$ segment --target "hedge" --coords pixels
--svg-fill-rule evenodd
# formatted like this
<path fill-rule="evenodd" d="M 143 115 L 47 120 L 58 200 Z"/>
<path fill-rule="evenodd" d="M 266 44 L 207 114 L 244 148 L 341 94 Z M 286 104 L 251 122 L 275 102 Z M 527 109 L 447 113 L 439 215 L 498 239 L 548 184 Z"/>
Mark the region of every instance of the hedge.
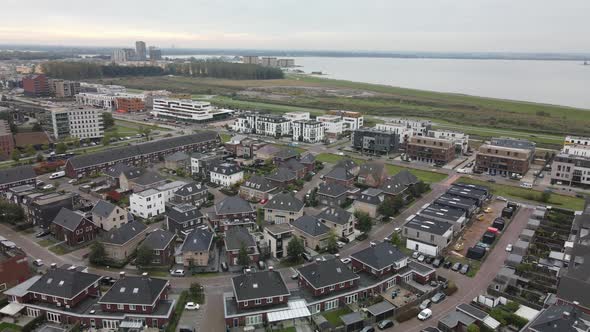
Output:
<path fill-rule="evenodd" d="M 180 295 L 176 304 L 176 306 L 172 315 L 166 327 L 165 332 L 175 332 L 179 321 L 184 309 L 185 305 L 187 301 L 188 293 L 188 291 L 184 290 Z"/>

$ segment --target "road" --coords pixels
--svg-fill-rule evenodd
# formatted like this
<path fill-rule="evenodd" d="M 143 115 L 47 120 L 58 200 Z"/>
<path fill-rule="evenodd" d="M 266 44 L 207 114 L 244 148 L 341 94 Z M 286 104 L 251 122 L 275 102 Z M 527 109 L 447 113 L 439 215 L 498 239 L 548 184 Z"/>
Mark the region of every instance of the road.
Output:
<path fill-rule="evenodd" d="M 437 273 L 454 281 L 458 287 L 458 291 L 454 295 L 447 297 L 441 304 L 436 304 L 432 307 L 433 315 L 428 321 L 422 322 L 416 318 L 402 323 L 387 331 L 394 331 L 417 332 L 428 326 L 436 326 L 439 319 L 453 311 L 458 304 L 471 302 L 478 295 L 483 294 L 502 266 L 509 253 L 505 251 L 507 244 L 516 242 L 521 232 L 525 227 L 534 209 L 528 206 L 520 209 L 513 220 L 503 232 L 495 246 L 482 264 L 480 269 L 475 277 L 471 278 L 448 269 L 438 268 Z"/>

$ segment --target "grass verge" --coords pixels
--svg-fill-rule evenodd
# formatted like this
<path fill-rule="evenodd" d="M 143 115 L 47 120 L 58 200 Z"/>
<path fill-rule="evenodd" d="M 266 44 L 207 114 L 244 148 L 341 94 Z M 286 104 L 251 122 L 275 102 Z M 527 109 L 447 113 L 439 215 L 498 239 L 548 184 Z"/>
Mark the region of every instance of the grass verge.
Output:
<path fill-rule="evenodd" d="M 37 242 L 40 246 L 45 247 L 51 246 L 52 245 L 58 242 L 52 239 L 44 239 Z"/>
<path fill-rule="evenodd" d="M 10 332 L 8 331 L 18 332 L 22 330 L 23 329 L 19 326 L 15 324 L 6 322 L 1 322 L 0 325 L 0 332 Z"/>
<path fill-rule="evenodd" d="M 549 198 L 545 203 L 542 199 L 542 192 L 530 189 L 487 182 L 465 177 L 461 177 L 458 182 L 485 186 L 490 188 L 493 194 L 504 197 L 527 201 L 537 204 L 549 205 L 566 209 L 577 211 L 583 210 L 584 206 L 584 200 L 581 198 L 552 193 Z"/>

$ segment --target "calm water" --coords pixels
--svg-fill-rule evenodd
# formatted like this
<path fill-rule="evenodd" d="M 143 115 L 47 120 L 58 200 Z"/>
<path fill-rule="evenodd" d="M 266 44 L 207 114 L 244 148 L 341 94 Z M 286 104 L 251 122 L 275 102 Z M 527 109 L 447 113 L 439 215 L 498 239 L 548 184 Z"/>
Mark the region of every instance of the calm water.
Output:
<path fill-rule="evenodd" d="M 479 96 L 528 101 L 578 107 L 590 109 L 590 65 L 584 67 L 581 62 L 567 61 L 492 60 L 436 59 L 351 58 L 309 57 L 295 57 L 295 62 L 304 72 L 319 71 L 328 74 L 324 77 L 434 91 L 460 93 Z M 206 57 L 201 55 L 195 57 Z"/>

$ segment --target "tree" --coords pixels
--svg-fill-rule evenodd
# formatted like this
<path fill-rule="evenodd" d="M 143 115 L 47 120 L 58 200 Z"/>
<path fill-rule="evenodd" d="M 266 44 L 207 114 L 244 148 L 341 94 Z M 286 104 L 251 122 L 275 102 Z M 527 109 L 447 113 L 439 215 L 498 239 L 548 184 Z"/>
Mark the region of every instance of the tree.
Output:
<path fill-rule="evenodd" d="M 19 223 L 23 221 L 25 216 L 24 211 L 22 207 L 16 204 L 14 204 L 4 200 L 0 200 L 0 222 L 5 223 L 15 224 Z"/>
<path fill-rule="evenodd" d="M 145 136 L 147 141 L 149 141 L 149 139 L 152 129 L 149 127 L 143 127 L 143 126 L 138 129 L 139 133 Z"/>
<path fill-rule="evenodd" d="M 47 144 L 43 144 L 41 147 L 42 151 L 46 151 L 49 150 L 49 145 Z"/>
<path fill-rule="evenodd" d="M 238 255 L 238 259 L 237 261 L 238 265 L 245 266 L 249 265 L 250 261 L 250 259 L 248 255 L 248 253 L 245 246 L 243 245 L 242 245 L 239 251 Z"/>
<path fill-rule="evenodd" d="M 25 154 L 26 152 L 27 156 L 31 156 L 35 154 L 36 152 L 35 147 L 34 149 L 33 145 L 29 144 L 30 145 L 27 145 L 25 149 Z"/>
<path fill-rule="evenodd" d="M 44 158 L 42 153 L 38 153 L 36 157 L 36 161 L 38 162 L 42 162 L 44 159 Z"/>
<path fill-rule="evenodd" d="M 392 234 L 391 243 L 396 246 L 401 246 L 403 244 L 403 240 L 402 239 L 397 232 Z"/>
<path fill-rule="evenodd" d="M 101 243 L 97 241 L 92 245 L 91 250 L 89 254 L 89 259 L 90 263 L 97 265 L 104 265 L 107 261 L 106 256 L 106 252 L 104 247 Z"/>
<path fill-rule="evenodd" d="M 301 256 L 305 251 L 305 249 L 302 240 L 295 236 L 289 242 L 287 246 L 287 255 L 290 260 L 294 262 L 299 260 Z"/>
<path fill-rule="evenodd" d="M 334 254 L 338 252 L 337 236 L 336 235 L 333 230 L 331 230 L 327 240 L 327 244 L 326 249 L 329 253 Z"/>
<path fill-rule="evenodd" d="M 113 127 L 115 124 L 112 114 L 107 112 L 103 112 L 102 116 L 103 118 L 103 124 L 105 129 L 107 129 Z"/>
<path fill-rule="evenodd" d="M 396 215 L 404 205 L 404 201 L 400 195 L 396 195 L 395 197 L 391 198 L 387 198 L 379 205 L 378 210 L 379 213 L 387 217 L 392 217 Z"/>
<path fill-rule="evenodd" d="M 358 220 L 358 225 L 357 227 L 361 232 L 366 233 L 371 231 L 373 225 L 372 220 L 368 213 L 361 211 L 355 211 L 355 216 Z"/>
<path fill-rule="evenodd" d="M 467 332 L 480 332 L 480 328 L 475 324 L 473 323 L 469 325 L 467 329 Z"/>
<path fill-rule="evenodd" d="M 61 143 L 58 143 L 55 149 L 56 153 L 58 154 L 62 154 L 66 153 L 67 149 L 67 145 L 63 142 L 59 142 Z"/>
<path fill-rule="evenodd" d="M 145 266 L 150 265 L 153 260 L 153 255 L 154 257 L 153 251 L 149 246 L 145 245 L 141 245 L 137 250 L 136 257 L 136 264 L 139 266 Z"/>
<path fill-rule="evenodd" d="M 540 200 L 545 203 L 548 203 L 550 201 L 551 197 L 551 192 L 548 191 L 544 191 L 541 195 Z"/>
<path fill-rule="evenodd" d="M 102 144 L 103 146 L 107 146 L 110 145 L 110 137 L 108 136 L 104 136 L 102 139 Z"/>
<path fill-rule="evenodd" d="M 20 160 L 20 153 L 18 149 L 14 149 L 11 155 L 12 160 L 15 161 L 15 162 Z"/>

